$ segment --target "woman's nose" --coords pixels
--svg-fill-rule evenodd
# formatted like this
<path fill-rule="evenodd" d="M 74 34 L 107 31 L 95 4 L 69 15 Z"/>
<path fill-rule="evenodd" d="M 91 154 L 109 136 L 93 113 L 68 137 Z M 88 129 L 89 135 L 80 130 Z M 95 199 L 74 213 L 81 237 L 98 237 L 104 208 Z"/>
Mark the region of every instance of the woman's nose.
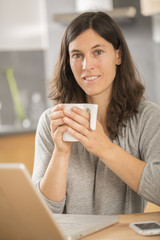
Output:
<path fill-rule="evenodd" d="M 82 69 L 84 70 L 88 70 L 92 68 L 93 68 L 93 59 L 90 57 L 84 57 L 83 61 L 82 62 Z"/>
<path fill-rule="evenodd" d="M 82 65 L 82 69 L 85 70 L 86 66 L 86 56 L 83 60 Z"/>

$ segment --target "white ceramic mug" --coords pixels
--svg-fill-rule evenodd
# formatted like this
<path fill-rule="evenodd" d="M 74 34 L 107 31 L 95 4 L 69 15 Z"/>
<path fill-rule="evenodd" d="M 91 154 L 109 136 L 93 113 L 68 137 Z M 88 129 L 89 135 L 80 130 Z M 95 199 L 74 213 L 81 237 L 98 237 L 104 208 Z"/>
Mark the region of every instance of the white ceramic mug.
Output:
<path fill-rule="evenodd" d="M 72 104 L 72 103 L 70 104 L 64 104 L 64 110 L 70 110 L 74 107 L 76 107 L 84 110 L 90 113 L 90 127 L 93 131 L 94 130 L 96 129 L 97 113 L 98 109 L 98 105 L 96 104 L 85 104 L 87 103 L 77 104 L 78 103 Z M 67 141 L 74 142 L 78 141 L 77 139 L 72 136 L 72 135 L 68 133 L 68 131 L 66 131 L 65 133 L 64 131 L 63 137 L 63 141 Z"/>

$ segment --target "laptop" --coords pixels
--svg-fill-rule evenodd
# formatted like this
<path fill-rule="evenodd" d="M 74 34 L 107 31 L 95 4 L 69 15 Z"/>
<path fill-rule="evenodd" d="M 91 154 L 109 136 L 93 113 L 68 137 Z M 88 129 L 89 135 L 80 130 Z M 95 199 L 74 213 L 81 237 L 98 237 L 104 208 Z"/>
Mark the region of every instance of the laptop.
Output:
<path fill-rule="evenodd" d="M 14 163 L 1 163 L 0 166 L 0 240 L 45 240 L 73 240 L 81 238 L 87 235 L 95 232 L 110 226 L 114 224 L 118 223 L 119 218 L 118 216 L 84 215 L 60 214 L 53 214 L 45 202 L 36 189 L 32 182 L 31 176 L 26 168 L 24 164 Z"/>

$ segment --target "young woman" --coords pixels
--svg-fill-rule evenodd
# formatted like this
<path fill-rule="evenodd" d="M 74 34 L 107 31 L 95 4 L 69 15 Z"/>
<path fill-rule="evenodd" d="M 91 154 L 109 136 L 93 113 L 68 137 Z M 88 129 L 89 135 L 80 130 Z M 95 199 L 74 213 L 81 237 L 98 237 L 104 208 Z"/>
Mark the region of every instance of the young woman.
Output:
<path fill-rule="evenodd" d="M 37 188 L 54 213 L 91 214 L 117 214 L 143 212 L 146 201 L 150 201 L 160 206 L 160 108 L 155 104 L 145 100 L 143 96 L 144 89 L 131 57 L 124 37 L 116 23 L 106 14 L 102 12 L 88 12 L 80 15 L 70 23 L 62 40 L 60 53 L 51 87 L 50 97 L 54 102 L 54 106 L 43 113 L 39 121 L 36 135 L 35 156 L 33 175 L 33 180 Z M 89 103 L 98 104 L 98 118 L 95 132 L 89 128 L 89 113 L 81 109 L 74 108 L 70 111 L 64 111 L 64 103 Z M 80 141 L 78 142 L 64 142 L 62 136 L 66 130 Z"/>

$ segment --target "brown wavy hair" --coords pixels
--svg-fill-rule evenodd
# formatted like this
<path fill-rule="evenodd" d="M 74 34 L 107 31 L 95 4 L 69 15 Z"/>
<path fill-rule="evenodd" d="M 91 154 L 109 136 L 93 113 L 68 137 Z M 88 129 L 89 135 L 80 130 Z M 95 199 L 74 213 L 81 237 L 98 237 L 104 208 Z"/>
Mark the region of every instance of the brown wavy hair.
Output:
<path fill-rule="evenodd" d="M 115 50 L 120 49 L 121 53 L 121 65 L 118 65 L 116 75 L 113 84 L 110 102 L 106 110 L 106 125 L 110 138 L 115 139 L 121 132 L 122 127 L 124 127 L 127 119 L 137 113 L 137 109 L 140 102 L 143 97 L 144 91 L 144 87 L 140 80 L 139 74 L 134 64 L 124 37 L 119 27 L 115 22 L 110 16 L 103 12 L 87 12 L 81 14 L 72 21 L 67 28 L 62 39 L 60 51 L 58 60 L 56 66 L 55 65 L 54 77 L 51 82 L 50 89 L 49 98 L 53 100 L 57 103 L 82 103 L 86 102 L 86 94 L 80 87 L 77 83 L 74 77 L 70 67 L 69 58 L 69 50 L 68 52 L 69 45 L 75 38 L 83 32 L 88 29 L 92 29 L 98 33 L 99 35 L 112 44 Z"/>

